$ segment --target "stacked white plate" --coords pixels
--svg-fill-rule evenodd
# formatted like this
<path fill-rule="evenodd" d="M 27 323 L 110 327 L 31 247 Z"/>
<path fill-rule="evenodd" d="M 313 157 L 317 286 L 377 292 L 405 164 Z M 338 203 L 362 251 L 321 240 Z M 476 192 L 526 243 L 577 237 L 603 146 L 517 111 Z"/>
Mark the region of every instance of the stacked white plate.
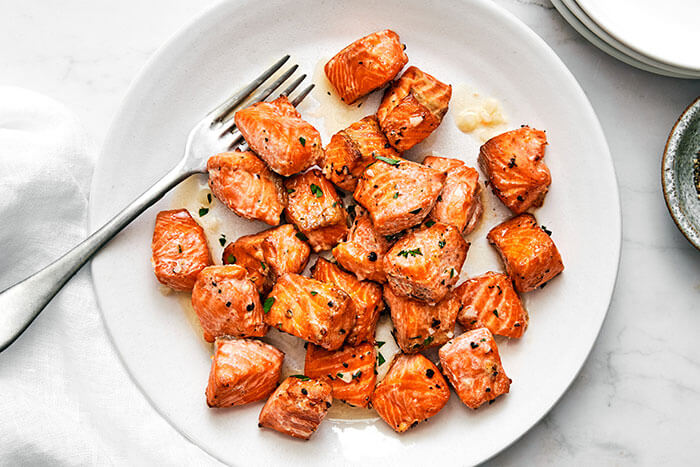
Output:
<path fill-rule="evenodd" d="M 671 77 L 691 79 L 700 79 L 700 0 L 552 0 L 553 4 L 567 22 L 595 46 L 612 56 L 628 64 L 643 70 Z"/>

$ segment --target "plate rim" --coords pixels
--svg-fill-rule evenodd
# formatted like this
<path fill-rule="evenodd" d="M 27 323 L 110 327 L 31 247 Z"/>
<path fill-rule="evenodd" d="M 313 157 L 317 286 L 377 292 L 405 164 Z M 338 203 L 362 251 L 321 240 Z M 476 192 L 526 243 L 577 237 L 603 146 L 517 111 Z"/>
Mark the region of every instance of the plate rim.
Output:
<path fill-rule="evenodd" d="M 700 79 L 660 68 L 654 65 L 648 64 L 640 61 L 616 48 L 598 36 L 583 23 L 566 5 L 563 0 L 550 0 L 555 8 L 569 25 L 591 44 L 611 57 L 637 69 L 662 76 L 680 79 Z"/>
<path fill-rule="evenodd" d="M 679 126 L 695 108 L 700 114 L 700 95 L 684 109 L 674 124 L 670 132 L 665 145 L 661 165 L 661 175 L 662 187 L 665 203 L 668 211 L 677 228 L 683 235 L 691 245 L 700 251 L 700 235 L 691 238 L 689 231 L 695 229 L 693 225 L 689 222 L 683 210 L 678 209 L 678 213 L 674 212 L 673 206 L 679 206 L 678 189 L 675 178 L 675 164 L 678 141 L 681 135 L 678 131 Z"/>
<path fill-rule="evenodd" d="M 577 0 L 574 0 L 587 15 L 602 29 L 618 41 L 631 49 L 656 61 L 676 68 L 680 70 L 684 70 L 691 73 L 700 73 L 700 67 L 690 67 L 681 63 L 666 59 L 654 53 L 649 52 L 640 47 L 635 45 L 622 37 L 611 29 L 607 27 L 598 20 L 596 20 L 594 15 L 591 12 L 590 3 L 588 8 Z"/>
<path fill-rule="evenodd" d="M 692 79 L 700 79 L 700 70 L 693 70 L 679 67 L 659 61 L 652 57 L 644 54 L 616 38 L 618 37 L 612 35 L 589 15 L 580 5 L 577 0 L 559 0 L 560 3 L 589 31 L 616 51 L 628 57 L 632 60 L 650 67 L 663 73 L 670 73 L 679 78 Z"/>
<path fill-rule="evenodd" d="M 549 44 L 522 20 L 504 7 L 489 0 L 453 0 L 464 7 L 476 3 L 502 17 L 523 34 L 527 35 L 535 43 L 555 62 L 580 98 L 582 103 L 590 114 L 593 127 L 604 150 L 601 155 L 610 165 L 610 171 L 605 173 L 612 177 L 611 184 L 613 199 L 611 199 L 611 212 L 616 220 L 614 227 L 617 231 L 617 235 L 611 235 L 616 266 L 609 285 L 602 295 L 608 303 L 595 331 L 595 337 L 590 342 L 578 367 L 560 393 L 537 418 L 518 435 L 507 443 L 489 452 L 480 462 L 485 462 L 507 449 L 532 430 L 561 400 L 566 395 L 588 360 L 597 341 L 610 309 L 620 270 L 623 230 L 620 191 L 615 166 L 606 136 L 596 112 L 581 85 L 570 70 Z M 158 67 L 158 63 L 170 50 L 179 39 L 197 30 L 198 25 L 232 2 L 225 0 L 221 0 L 194 16 L 176 31 L 149 57 L 128 86 L 108 128 L 103 145 L 95 162 L 95 173 L 105 156 L 104 149 L 118 122 L 118 118 L 128 106 L 128 98 L 141 83 L 144 77 Z M 97 290 L 94 267 L 92 261 L 90 267 L 92 283 L 102 323 L 111 345 L 129 378 L 156 413 L 170 425 L 178 434 L 215 460 L 227 464 L 226 460 L 219 457 L 187 434 L 160 408 L 144 389 L 135 376 L 121 353 L 107 322 L 101 297 Z M 90 186 L 90 194 L 86 221 L 89 232 L 93 232 L 103 225 L 95 223 L 95 205 L 92 195 L 96 187 L 96 177 L 93 177 Z"/>

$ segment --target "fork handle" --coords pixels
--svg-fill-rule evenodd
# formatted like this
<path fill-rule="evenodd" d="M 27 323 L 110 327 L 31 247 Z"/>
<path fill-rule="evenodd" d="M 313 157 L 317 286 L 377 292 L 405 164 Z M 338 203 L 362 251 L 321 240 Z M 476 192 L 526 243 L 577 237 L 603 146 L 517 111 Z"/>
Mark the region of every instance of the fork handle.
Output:
<path fill-rule="evenodd" d="M 182 164 L 179 164 L 98 230 L 58 259 L 44 268 L 0 293 L 0 353 L 17 339 L 72 276 L 99 250 L 133 220 L 162 197 L 173 187 L 196 172 L 185 168 Z"/>

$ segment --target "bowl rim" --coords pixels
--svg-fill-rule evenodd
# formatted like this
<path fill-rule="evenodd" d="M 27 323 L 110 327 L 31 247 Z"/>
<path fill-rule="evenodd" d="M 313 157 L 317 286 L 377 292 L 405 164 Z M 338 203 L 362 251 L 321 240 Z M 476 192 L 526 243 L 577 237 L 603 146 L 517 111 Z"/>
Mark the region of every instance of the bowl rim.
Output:
<path fill-rule="evenodd" d="M 679 140 L 681 133 L 679 129 L 679 125 L 687 120 L 692 112 L 696 110 L 700 113 L 700 95 L 688 105 L 675 122 L 670 132 L 665 145 L 662 159 L 661 172 L 662 189 L 667 209 L 672 219 L 681 233 L 696 249 L 700 250 L 700 235 L 695 236 L 692 232 L 694 229 L 687 217 L 682 209 L 678 209 L 678 213 L 674 212 L 673 206 L 679 207 L 678 187 L 675 180 L 675 163 Z"/>

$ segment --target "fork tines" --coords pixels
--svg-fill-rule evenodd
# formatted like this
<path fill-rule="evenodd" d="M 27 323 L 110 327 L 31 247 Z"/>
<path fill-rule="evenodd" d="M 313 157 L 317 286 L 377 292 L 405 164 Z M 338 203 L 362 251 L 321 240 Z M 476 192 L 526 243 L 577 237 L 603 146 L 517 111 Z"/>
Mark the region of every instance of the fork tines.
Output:
<path fill-rule="evenodd" d="M 249 84 L 240 90 L 211 112 L 212 117 L 211 126 L 214 127 L 219 125 L 223 126 L 220 132 L 220 137 L 228 135 L 233 137 L 229 149 L 237 148 L 243 150 L 248 150 L 247 145 L 243 140 L 242 134 L 238 131 L 234 122 L 226 125 L 236 111 L 241 108 L 268 99 L 279 88 L 294 75 L 298 68 L 296 64 L 278 74 L 273 81 L 263 88 L 259 90 L 263 85 L 282 69 L 283 65 L 289 60 L 290 56 L 286 55 L 279 60 Z M 308 75 L 304 74 L 295 79 L 274 98 L 284 95 L 290 97 L 290 102 L 295 106 L 299 105 L 315 86 L 311 83 L 294 98 L 290 96 L 299 86 Z"/>

